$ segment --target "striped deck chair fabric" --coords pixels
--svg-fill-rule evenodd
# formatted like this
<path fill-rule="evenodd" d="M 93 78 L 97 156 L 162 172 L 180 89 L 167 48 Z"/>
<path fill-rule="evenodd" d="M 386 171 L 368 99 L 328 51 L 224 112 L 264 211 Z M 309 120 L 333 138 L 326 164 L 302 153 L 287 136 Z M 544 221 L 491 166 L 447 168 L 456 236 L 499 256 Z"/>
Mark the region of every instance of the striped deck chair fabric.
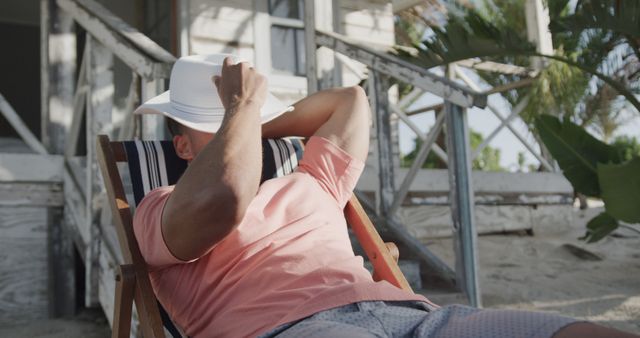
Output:
<path fill-rule="evenodd" d="M 171 141 L 144 141 L 137 140 L 123 142 L 127 156 L 135 203 L 136 207 L 147 193 L 158 187 L 175 184 L 188 165 L 186 161 L 178 157 Z M 285 138 L 281 139 L 262 139 L 263 161 L 261 183 L 268 179 L 284 176 L 292 172 L 298 166 L 298 162 L 302 157 L 303 145 L 300 139 Z"/>
<path fill-rule="evenodd" d="M 147 141 L 136 140 L 122 142 L 126 153 L 135 206 L 139 204 L 147 193 L 156 188 L 175 184 L 187 167 L 187 162 L 178 157 L 171 141 Z M 281 139 L 262 139 L 263 157 L 263 163 L 260 183 L 272 178 L 281 177 L 293 172 L 302 156 L 304 147 L 300 139 L 288 138 Z M 180 331 L 173 322 L 160 302 L 157 302 L 165 329 L 175 338 L 182 337 Z"/>

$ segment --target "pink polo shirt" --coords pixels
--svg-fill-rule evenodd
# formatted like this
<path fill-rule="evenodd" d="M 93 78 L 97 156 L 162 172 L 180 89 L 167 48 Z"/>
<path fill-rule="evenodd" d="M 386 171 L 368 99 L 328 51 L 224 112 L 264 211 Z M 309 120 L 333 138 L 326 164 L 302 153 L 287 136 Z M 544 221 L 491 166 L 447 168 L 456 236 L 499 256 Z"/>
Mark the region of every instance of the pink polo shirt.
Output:
<path fill-rule="evenodd" d="M 258 335 L 285 323 L 300 319 L 324 310 L 356 302 L 370 300 L 411 300 L 428 301 L 424 297 L 401 290 L 386 282 L 374 282 L 370 274 L 363 266 L 363 258 L 354 255 L 349 238 L 343 210 L 365 165 L 324 138 L 311 137 L 297 171 L 287 176 L 269 180 L 262 184 L 238 227 L 205 255 L 191 262 L 183 262 L 172 255 L 164 242 L 161 231 L 161 216 L 164 205 L 173 190 L 173 186 L 159 188 L 149 193 L 140 204 L 134 218 L 134 230 L 143 256 L 149 266 L 151 282 L 157 297 L 177 324 L 191 337 L 245 337 Z"/>

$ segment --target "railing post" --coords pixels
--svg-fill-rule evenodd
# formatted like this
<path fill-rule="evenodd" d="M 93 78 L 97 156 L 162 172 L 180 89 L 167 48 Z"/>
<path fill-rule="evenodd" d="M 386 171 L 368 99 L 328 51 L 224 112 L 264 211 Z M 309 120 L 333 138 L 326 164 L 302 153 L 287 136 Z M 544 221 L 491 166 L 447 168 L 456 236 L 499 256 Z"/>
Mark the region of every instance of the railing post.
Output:
<path fill-rule="evenodd" d="M 373 83 L 372 103 L 375 115 L 378 164 L 379 186 L 379 204 L 378 211 L 380 215 L 384 217 L 389 216 L 389 212 L 393 201 L 395 191 L 393 149 L 393 144 L 391 136 L 391 122 L 390 124 L 391 113 L 388 94 L 389 84 L 388 77 L 372 70 L 368 79 Z"/>
<path fill-rule="evenodd" d="M 88 230 L 85 234 L 86 245 L 86 284 L 85 305 L 92 306 L 99 304 L 98 290 L 99 284 L 100 222 L 100 216 L 98 200 L 102 192 L 102 180 L 99 174 L 96 152 L 96 138 L 98 134 L 110 133 L 112 126 L 112 115 L 114 88 L 113 65 L 113 55 L 108 48 L 92 37 L 87 36 L 87 43 L 89 61 L 86 65 L 87 81 L 89 86 L 87 98 L 86 131 L 87 158 L 86 185 L 86 210 Z"/>
<path fill-rule="evenodd" d="M 58 7 L 55 0 L 40 0 L 41 17 L 40 27 L 41 51 L 40 49 L 41 80 L 41 140 L 50 153 L 60 153 L 64 152 L 66 131 L 70 124 L 73 108 L 74 77 L 76 64 L 76 42 L 74 25 L 72 18 Z M 48 234 L 49 316 L 53 318 L 67 316 L 75 314 L 76 288 L 74 254 L 74 247 L 70 232 L 63 219 L 62 209 L 50 208 L 47 212 Z"/>
<path fill-rule="evenodd" d="M 447 146 L 451 211 L 454 229 L 454 248 L 456 255 L 456 279 L 462 290 L 468 298 L 470 305 L 476 307 L 481 307 L 481 298 L 477 276 L 477 250 L 476 246 L 477 232 L 475 227 L 474 200 L 471 177 L 471 165 L 469 148 L 468 127 L 466 117 L 466 109 L 445 100 L 445 108 L 447 132 Z"/>
<path fill-rule="evenodd" d="M 305 44 L 307 87 L 307 95 L 310 95 L 318 90 L 317 61 L 316 56 L 316 44 L 315 5 L 315 0 L 305 0 L 304 4 L 305 10 L 304 14 L 305 32 Z"/>
<path fill-rule="evenodd" d="M 142 138 L 148 140 L 152 140 L 163 139 L 165 136 L 165 131 L 163 115 L 150 114 L 142 115 Z M 164 92 L 164 79 L 143 79 L 141 81 L 141 91 L 142 103 Z"/>
<path fill-rule="evenodd" d="M 51 154 L 63 154 L 65 146 L 65 138 L 69 130 L 73 113 L 73 101 L 75 84 L 76 60 L 76 39 L 73 19 L 56 5 L 56 0 L 41 0 L 41 118 L 41 131 L 43 143 Z"/>

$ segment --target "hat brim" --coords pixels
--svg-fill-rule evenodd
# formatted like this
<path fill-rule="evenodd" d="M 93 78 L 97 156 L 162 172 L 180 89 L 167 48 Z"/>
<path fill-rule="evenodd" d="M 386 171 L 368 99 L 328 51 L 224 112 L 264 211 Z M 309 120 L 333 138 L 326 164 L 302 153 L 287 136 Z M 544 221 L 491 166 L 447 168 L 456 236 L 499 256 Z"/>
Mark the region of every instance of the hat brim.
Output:
<path fill-rule="evenodd" d="M 170 99 L 170 90 L 148 100 L 133 112 L 135 114 L 160 114 L 173 119 L 189 128 L 204 132 L 213 133 L 217 132 L 222 122 L 225 112 L 224 108 L 210 109 L 204 113 L 192 113 L 177 108 L 172 105 Z M 261 109 L 261 123 L 265 123 L 288 111 L 292 111 L 295 107 L 286 105 L 269 92 L 264 104 Z"/>

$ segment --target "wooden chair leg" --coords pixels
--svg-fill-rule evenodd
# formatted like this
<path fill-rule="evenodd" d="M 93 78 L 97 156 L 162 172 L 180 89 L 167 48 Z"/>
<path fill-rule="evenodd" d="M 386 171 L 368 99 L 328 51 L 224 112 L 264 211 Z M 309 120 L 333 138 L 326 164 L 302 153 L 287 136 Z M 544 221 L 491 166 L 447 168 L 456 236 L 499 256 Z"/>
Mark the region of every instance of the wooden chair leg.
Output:
<path fill-rule="evenodd" d="M 135 271 L 133 265 L 129 264 L 117 266 L 116 281 L 116 289 L 113 320 L 112 337 L 115 338 L 121 338 L 130 337 L 131 324 L 132 318 L 132 307 L 134 299 L 135 285 Z"/>

